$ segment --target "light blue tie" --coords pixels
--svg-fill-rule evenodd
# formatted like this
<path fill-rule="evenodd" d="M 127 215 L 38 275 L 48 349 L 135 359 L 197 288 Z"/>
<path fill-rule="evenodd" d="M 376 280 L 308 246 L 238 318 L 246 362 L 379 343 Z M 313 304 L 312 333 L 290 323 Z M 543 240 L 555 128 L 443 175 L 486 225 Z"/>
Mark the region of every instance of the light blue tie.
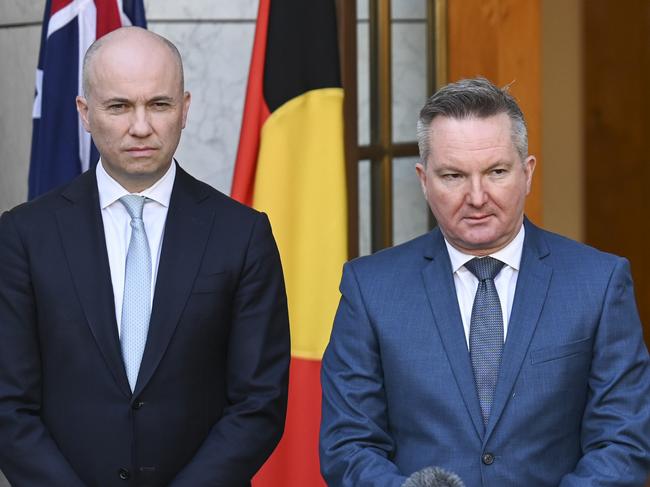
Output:
<path fill-rule="evenodd" d="M 470 326 L 470 354 L 484 425 L 488 422 L 501 361 L 504 342 L 504 328 L 500 300 L 494 283 L 494 279 L 502 269 L 504 263 L 491 257 L 475 258 L 466 263 L 465 267 L 480 280 L 473 305 Z"/>
<path fill-rule="evenodd" d="M 129 383 L 132 391 L 135 387 L 146 342 L 151 311 L 151 259 L 149 246 L 142 217 L 143 209 L 146 198 L 138 195 L 126 195 L 119 199 L 124 206 L 132 219 L 130 223 L 132 230 L 126 261 L 120 338 L 123 358 Z"/>

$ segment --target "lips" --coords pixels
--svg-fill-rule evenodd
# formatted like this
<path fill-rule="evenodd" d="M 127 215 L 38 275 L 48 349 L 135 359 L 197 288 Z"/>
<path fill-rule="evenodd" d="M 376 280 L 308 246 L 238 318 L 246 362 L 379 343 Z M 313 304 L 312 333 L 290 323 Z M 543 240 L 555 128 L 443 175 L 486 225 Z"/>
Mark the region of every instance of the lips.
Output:
<path fill-rule="evenodd" d="M 128 148 L 126 151 L 131 155 L 137 157 L 145 157 L 149 156 L 154 153 L 157 149 L 154 147 L 147 146 L 144 146 L 140 147 L 136 147 Z"/>
<path fill-rule="evenodd" d="M 485 214 L 481 215 L 476 215 L 466 216 L 463 218 L 471 223 L 482 223 L 488 220 L 492 215 L 493 214 Z"/>

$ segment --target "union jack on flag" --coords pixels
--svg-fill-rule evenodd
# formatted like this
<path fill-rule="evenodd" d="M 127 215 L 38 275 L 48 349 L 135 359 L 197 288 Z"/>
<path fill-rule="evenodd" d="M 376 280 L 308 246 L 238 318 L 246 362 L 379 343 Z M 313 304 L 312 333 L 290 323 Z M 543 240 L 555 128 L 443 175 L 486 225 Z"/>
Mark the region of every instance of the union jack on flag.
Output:
<path fill-rule="evenodd" d="M 82 92 L 82 63 L 85 52 L 94 40 L 119 27 L 129 25 L 146 27 L 143 0 L 46 0 L 39 58 L 36 74 L 36 90 L 33 111 L 33 129 L 29 178 L 29 199 L 33 198 L 70 180 L 96 163 L 99 157 L 89 135 L 84 129 L 76 110 L 75 97 Z"/>

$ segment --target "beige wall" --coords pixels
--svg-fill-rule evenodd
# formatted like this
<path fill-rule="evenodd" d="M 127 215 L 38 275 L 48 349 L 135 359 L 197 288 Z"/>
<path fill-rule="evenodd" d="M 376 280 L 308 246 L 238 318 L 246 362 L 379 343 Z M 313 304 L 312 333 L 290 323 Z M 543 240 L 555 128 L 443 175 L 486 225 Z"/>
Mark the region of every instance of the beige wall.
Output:
<path fill-rule="evenodd" d="M 548 229 L 583 242 L 585 233 L 583 149 L 582 36 L 582 0 L 542 0 L 542 112 L 543 196 L 542 205 L 544 226 Z"/>

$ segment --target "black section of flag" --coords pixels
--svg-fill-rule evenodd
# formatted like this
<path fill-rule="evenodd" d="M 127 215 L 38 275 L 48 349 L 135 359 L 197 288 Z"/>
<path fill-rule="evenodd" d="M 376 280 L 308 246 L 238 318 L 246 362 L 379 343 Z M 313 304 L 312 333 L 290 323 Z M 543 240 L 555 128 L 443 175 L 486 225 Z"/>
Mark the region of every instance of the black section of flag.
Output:
<path fill-rule="evenodd" d="M 339 61 L 335 5 L 333 0 L 271 0 L 268 29 L 264 79 L 264 97 L 271 112 L 291 99 L 311 90 L 329 87 L 341 87 L 339 71 Z"/>

